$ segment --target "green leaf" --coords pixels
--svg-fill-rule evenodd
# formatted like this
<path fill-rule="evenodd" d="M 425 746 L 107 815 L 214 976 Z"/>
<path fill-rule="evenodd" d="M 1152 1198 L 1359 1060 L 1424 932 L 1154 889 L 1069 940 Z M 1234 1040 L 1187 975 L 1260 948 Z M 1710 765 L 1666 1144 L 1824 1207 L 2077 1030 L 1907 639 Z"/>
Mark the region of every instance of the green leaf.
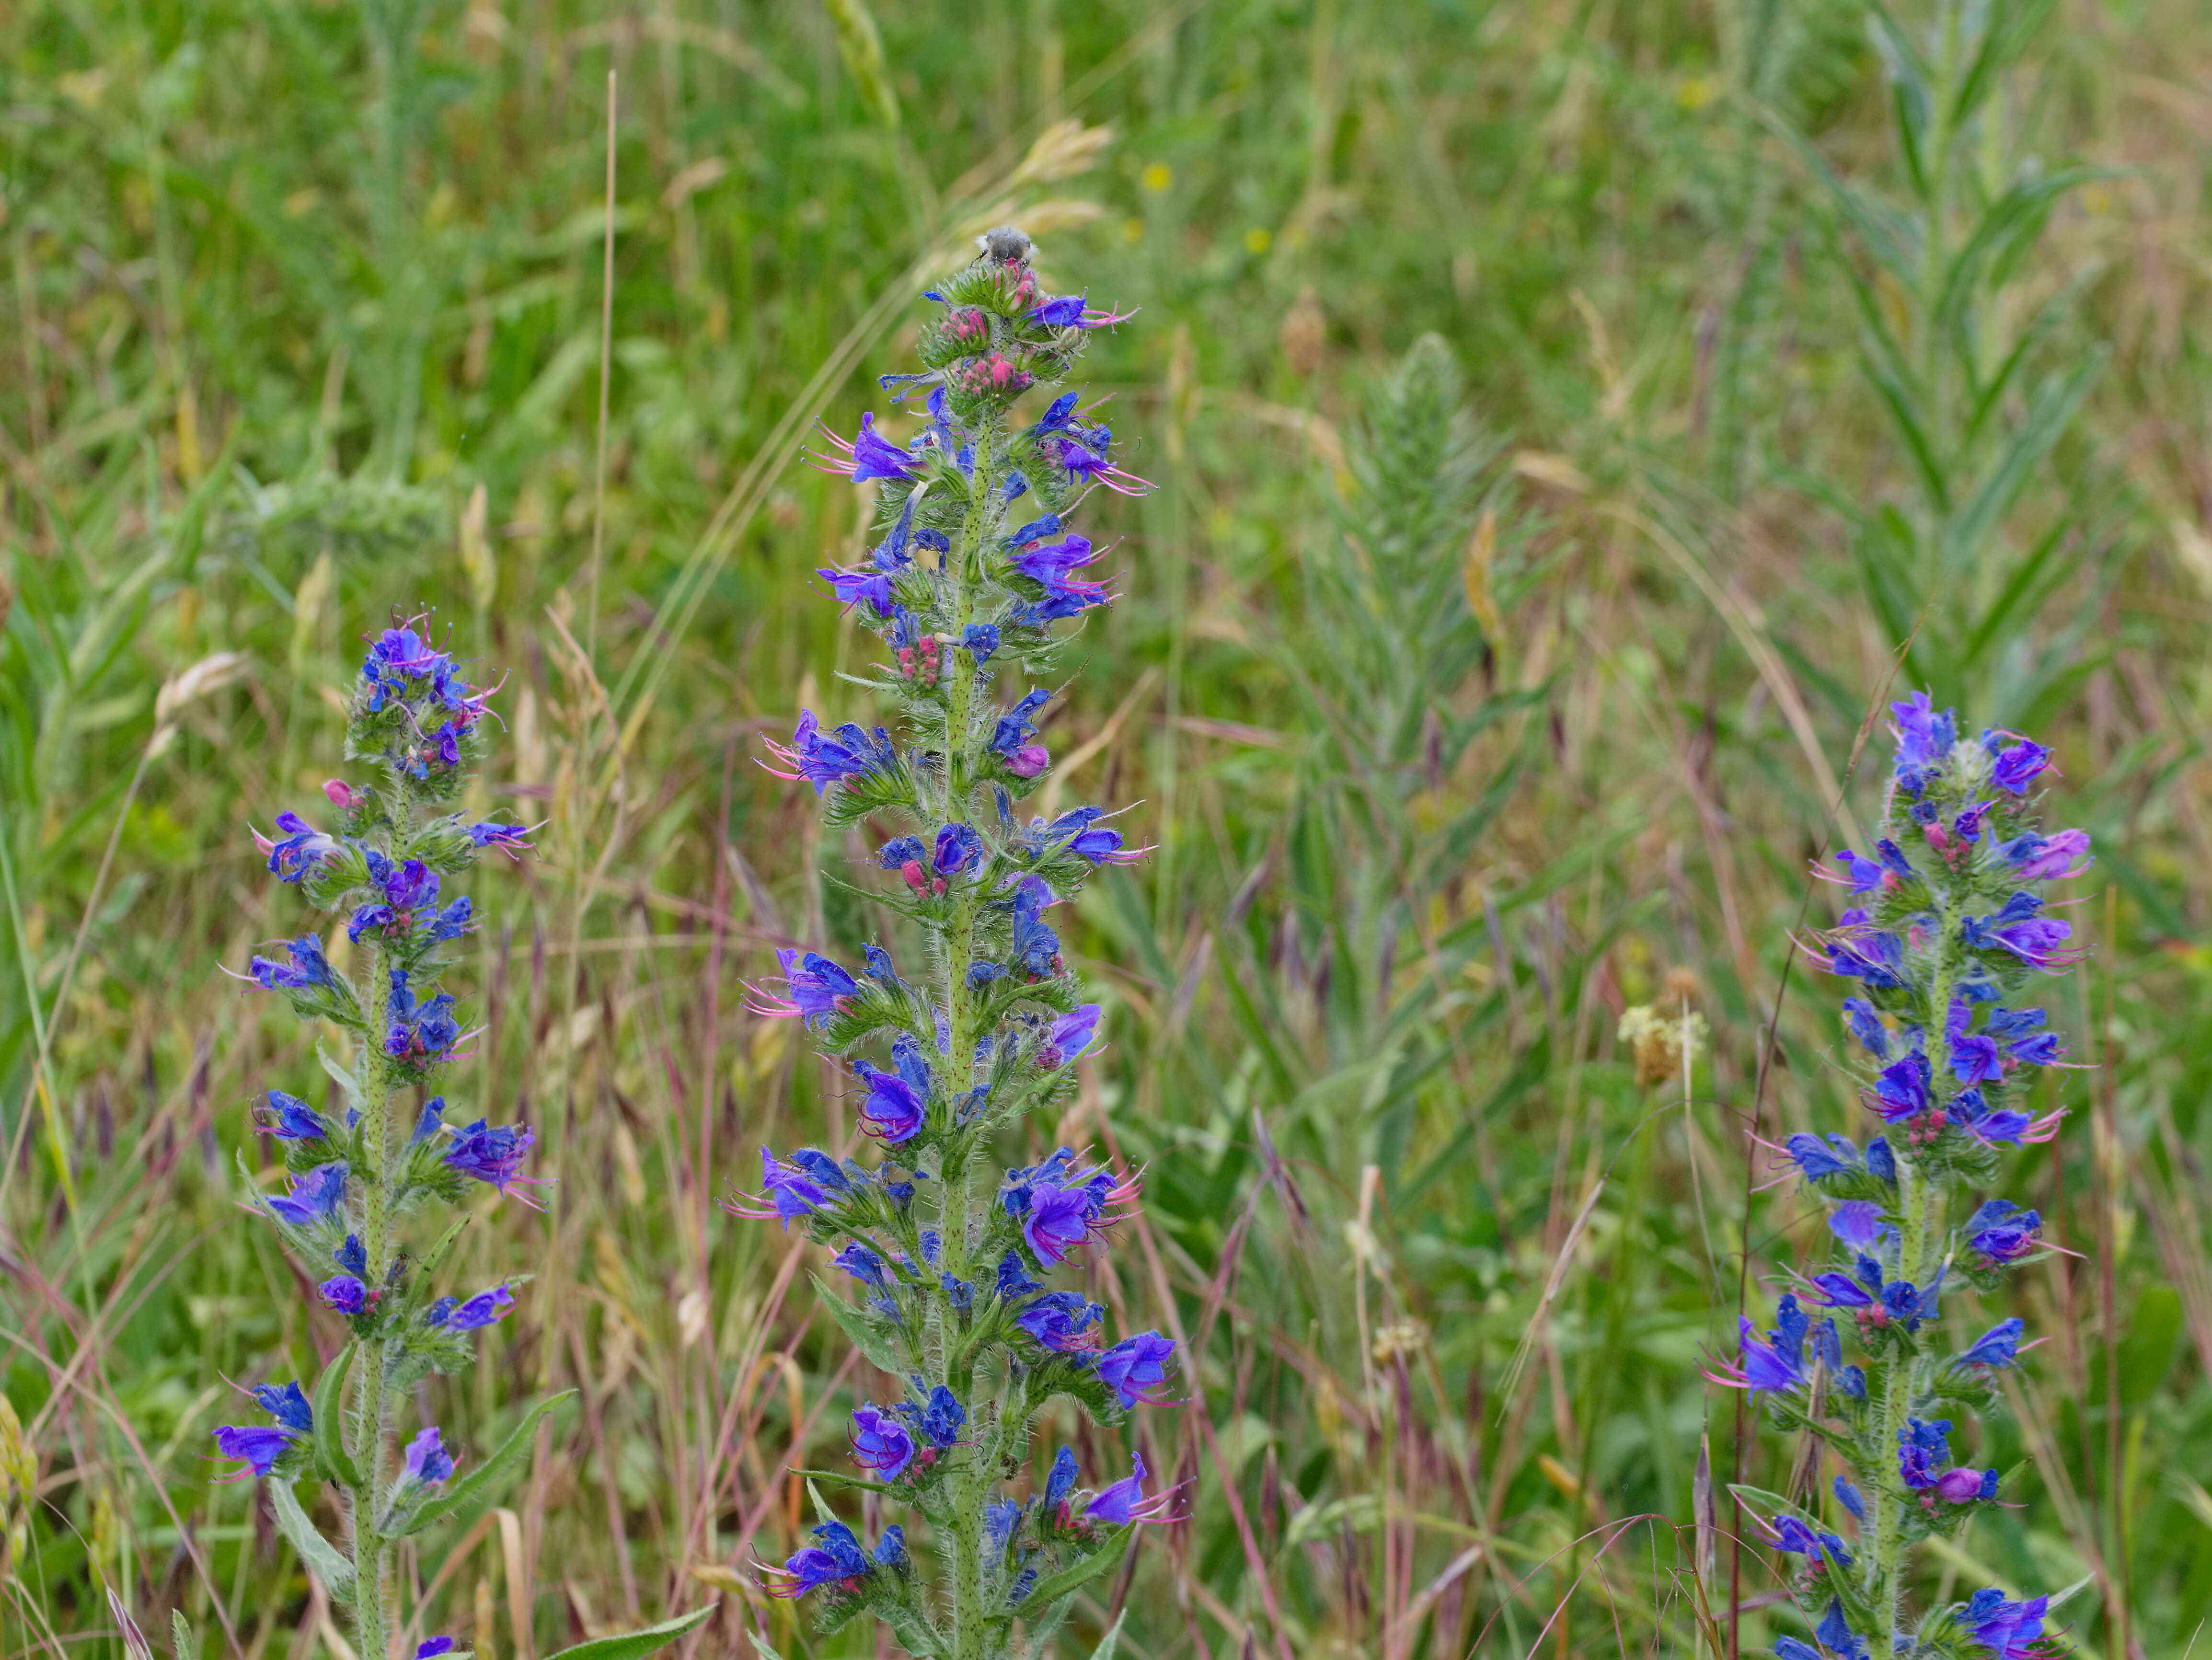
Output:
<path fill-rule="evenodd" d="M 434 1273 L 471 1219 L 465 1215 L 453 1224 L 422 1257 L 419 1269 L 420 1275 L 426 1277 Z"/>
<path fill-rule="evenodd" d="M 1078 1590 L 1080 1586 L 1115 1568 L 1127 1551 L 1137 1530 L 1135 1525 L 1125 1525 L 1111 1541 L 1078 1563 L 1040 1581 L 1014 1611 L 1025 1616 Z"/>
<path fill-rule="evenodd" d="M 198 1649 L 189 1623 L 179 1609 L 173 1609 L 172 1619 L 173 1646 L 176 1660 L 198 1660 Z"/>
<path fill-rule="evenodd" d="M 851 1476 L 839 1473 L 792 1467 L 787 1473 L 799 1475 L 809 1481 L 811 1492 L 812 1481 L 825 1480 L 843 1487 L 859 1490 L 883 1493 L 893 1490 L 888 1484 Z"/>
<path fill-rule="evenodd" d="M 810 1274 L 820 1304 L 827 1310 L 846 1335 L 877 1368 L 899 1377 L 911 1369 L 895 1351 L 886 1336 L 873 1326 L 863 1312 L 836 1292 L 817 1274 Z"/>
<path fill-rule="evenodd" d="M 757 1660 L 783 1660 L 778 1651 L 772 1647 L 757 1630 L 747 1633 Z M 550 1657 L 548 1660 L 561 1660 L 561 1657 Z"/>
<path fill-rule="evenodd" d="M 558 1651 L 546 1660 L 635 1660 L 690 1634 L 708 1620 L 720 1605 L 718 1602 L 640 1631 L 589 1640 Z"/>
<path fill-rule="evenodd" d="M 265 1482 L 277 1527 L 295 1548 L 304 1565 L 323 1579 L 335 1594 L 346 1594 L 353 1583 L 353 1565 L 330 1542 L 323 1537 L 300 1506 L 289 1480 L 277 1479 Z"/>
<path fill-rule="evenodd" d="M 1798 1513 L 1805 1508 L 1782 1496 L 1764 1489 L 1745 1484 L 1729 1483 L 1729 1491 L 1740 1502 L 1750 1507 L 1765 1510 L 1777 1515 Z"/>
<path fill-rule="evenodd" d="M 312 1404 L 313 1456 L 318 1474 L 354 1490 L 362 1487 L 362 1474 L 345 1446 L 342 1406 L 344 1380 L 359 1349 L 350 1341 L 325 1368 L 317 1383 Z"/>
<path fill-rule="evenodd" d="M 477 1468 L 450 1484 L 446 1491 L 424 1501 L 414 1512 L 400 1532 L 403 1535 L 417 1532 L 427 1524 L 488 1496 L 494 1481 L 522 1456 L 539 1422 L 557 1406 L 577 1393 L 573 1389 L 555 1395 L 534 1407 L 511 1434 Z"/>
<path fill-rule="evenodd" d="M 1092 1652 L 1091 1660 L 1112 1660 L 1118 1645 L 1118 1641 L 1127 1614 L 1126 1607 L 1116 1617 L 1113 1624 L 1103 1636 Z"/>

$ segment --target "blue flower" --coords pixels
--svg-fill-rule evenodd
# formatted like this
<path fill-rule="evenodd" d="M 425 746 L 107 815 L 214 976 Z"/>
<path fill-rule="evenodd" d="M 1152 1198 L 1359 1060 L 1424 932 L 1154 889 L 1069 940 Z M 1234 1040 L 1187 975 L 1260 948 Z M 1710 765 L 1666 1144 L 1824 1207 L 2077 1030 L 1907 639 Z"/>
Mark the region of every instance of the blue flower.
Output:
<path fill-rule="evenodd" d="M 351 1316 L 365 1312 L 370 1305 L 372 1294 L 362 1279 L 351 1274 L 342 1274 L 325 1280 L 318 1286 L 318 1291 L 330 1307 Z"/>
<path fill-rule="evenodd" d="M 1996 757 L 1991 773 L 1994 782 L 2015 795 L 2023 794 L 2037 777 L 2049 767 L 2051 751 L 2024 739 Z"/>
<path fill-rule="evenodd" d="M 356 1234 L 348 1233 L 343 1242 L 332 1252 L 333 1260 L 339 1268 L 349 1274 L 364 1278 L 368 1271 L 365 1246 Z"/>
<path fill-rule="evenodd" d="M 860 1110 L 864 1130 L 893 1145 L 909 1139 L 921 1129 L 927 1111 L 927 1090 L 918 1091 L 898 1073 L 882 1072 L 864 1060 L 853 1062 L 854 1072 L 870 1087 Z"/>
<path fill-rule="evenodd" d="M 2008 1264 L 2028 1256 L 2038 1247 L 2041 1222 L 2037 1211 L 2023 1209 L 2008 1201 L 1996 1199 L 1985 1202 L 1966 1223 L 1967 1244 L 1996 1264 Z"/>
<path fill-rule="evenodd" d="M 251 1392 L 258 1403 L 283 1427 L 301 1433 L 311 1433 L 313 1427 L 312 1408 L 299 1383 L 292 1382 L 280 1385 L 266 1384 L 257 1387 Z"/>
<path fill-rule="evenodd" d="M 1887 1059 L 1890 1051 L 1888 1033 L 1871 1004 L 1863 998 L 1853 997 L 1844 1000 L 1843 1006 L 1849 1028 L 1864 1048 L 1877 1059 Z"/>
<path fill-rule="evenodd" d="M 453 1475 L 454 1463 L 442 1446 L 439 1429 L 428 1426 L 406 1444 L 401 1481 L 428 1488 L 439 1485 Z"/>
<path fill-rule="evenodd" d="M 303 1140 L 325 1139 L 328 1128 L 321 1116 L 301 1099 L 277 1089 L 268 1091 L 268 1107 L 277 1115 L 275 1122 L 265 1127 L 268 1133 L 283 1140 Z"/>
<path fill-rule="evenodd" d="M 1896 769 L 1899 776 L 1941 765 L 1948 759 L 1958 739 L 1955 711 L 1934 711 L 1929 693 L 1916 690 L 1906 702 L 1892 702 L 1893 727 L 1897 741 Z"/>
<path fill-rule="evenodd" d="M 954 1447 L 967 1420 L 967 1413 L 957 1396 L 941 1384 L 932 1389 L 923 1403 L 903 1401 L 895 1408 L 933 1445 L 941 1450 Z"/>
<path fill-rule="evenodd" d="M 288 966 L 258 955 L 250 959 L 249 976 L 264 989 L 301 990 L 335 987 L 339 983 L 329 964 L 318 936 L 309 933 L 286 943 L 284 948 L 291 961 Z"/>
<path fill-rule="evenodd" d="M 1000 630 L 995 625 L 986 623 L 970 624 L 963 632 L 961 645 L 969 654 L 978 668 L 999 650 L 1000 642 Z"/>
<path fill-rule="evenodd" d="M 1175 1353 L 1173 1342 L 1155 1332 L 1146 1332 L 1127 1338 L 1099 1353 L 1092 1370 L 1115 1390 L 1123 1409 L 1130 1409 L 1139 1404 L 1160 1404 Z"/>
<path fill-rule="evenodd" d="M 1839 1475 L 1833 1479 L 1832 1489 L 1838 1501 L 1854 1518 L 1863 1523 L 1866 1520 L 1866 1511 L 1863 1494 L 1845 1476 Z"/>
<path fill-rule="evenodd" d="M 878 726 L 870 733 L 850 722 L 838 727 L 833 736 L 823 736 L 812 711 L 802 711 L 789 745 L 767 739 L 766 746 L 783 765 L 765 769 L 792 781 L 811 781 L 820 796 L 831 782 L 891 773 L 897 763 L 897 752 L 886 731 Z"/>
<path fill-rule="evenodd" d="M 349 1165 L 343 1162 L 333 1162 L 316 1167 L 294 1180 L 289 1194 L 269 1198 L 264 1202 L 278 1219 L 295 1227 L 309 1228 L 337 1218 L 346 1195 Z"/>
<path fill-rule="evenodd" d="M 283 1427 L 221 1426 L 212 1432 L 223 1456 L 244 1461 L 256 1477 L 266 1477 L 277 1462 L 297 1444 L 295 1433 Z"/>
<path fill-rule="evenodd" d="M 2008 1367 L 2016 1362 L 2020 1340 L 2024 1332 L 2024 1322 L 2014 1316 L 2000 1323 L 1953 1359 L 1954 1366 L 1983 1365 L 1996 1368 Z"/>

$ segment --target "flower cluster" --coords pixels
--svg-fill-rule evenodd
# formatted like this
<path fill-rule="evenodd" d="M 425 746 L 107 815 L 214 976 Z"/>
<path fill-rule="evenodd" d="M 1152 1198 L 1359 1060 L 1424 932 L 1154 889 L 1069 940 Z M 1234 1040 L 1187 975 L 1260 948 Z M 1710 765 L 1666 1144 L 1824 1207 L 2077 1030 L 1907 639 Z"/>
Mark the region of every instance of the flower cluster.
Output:
<path fill-rule="evenodd" d="M 857 965 L 812 950 L 780 952 L 780 977 L 750 988 L 756 1013 L 799 1019 L 851 1076 L 861 1128 L 881 1148 L 873 1164 L 805 1147 L 783 1158 L 763 1147 L 762 1191 L 730 1204 L 738 1215 L 801 1225 L 853 1283 L 850 1298 L 820 1286 L 842 1328 L 879 1368 L 910 1381 L 903 1398 L 852 1413 L 853 1486 L 873 1487 L 931 1521 L 950 1594 L 933 1600 L 917 1589 L 903 1530 L 889 1527 L 873 1549 L 826 1513 L 811 1544 L 763 1576 L 775 1596 L 815 1595 L 827 1630 L 866 1608 L 886 1620 L 911 1651 L 978 1660 L 1017 1651 L 1016 1621 L 1036 1640 L 1063 1620 L 1079 1585 L 1117 1562 L 1138 1525 L 1162 1517 L 1172 1495 L 1145 1491 L 1146 1468 L 1086 1493 L 1073 1452 L 1063 1448 L 1024 1499 L 1006 1491 L 1029 1465 L 1030 1420 L 1054 1395 L 1069 1395 L 1101 1424 L 1164 1397 L 1176 1359 L 1169 1340 L 1150 1331 L 1108 1341 L 1101 1305 L 1048 1283 L 1053 1269 L 1103 1242 L 1138 1204 L 1138 1180 L 1063 1147 L 1037 1164 L 995 1171 L 989 1152 L 1007 1128 L 1073 1098 L 1077 1061 L 1098 1042 L 1100 1014 L 1066 964 L 1053 916 L 1098 868 L 1141 857 L 1095 806 L 1024 819 L 1016 810 L 1051 765 L 1039 720 L 1054 691 L 1040 684 L 1004 705 L 990 695 L 1000 674 L 1046 675 L 1059 643 L 1056 625 L 1109 601 L 1108 584 L 1085 574 L 1103 554 L 1066 521 L 1090 484 L 1132 493 L 1147 487 L 1112 462 L 1112 433 L 1066 392 L 1026 423 L 1013 415 L 1021 394 L 1065 378 L 1091 327 L 1123 319 L 1040 291 L 1026 237 L 1004 230 L 982 238 L 981 256 L 927 296 L 945 308 L 921 340 L 927 374 L 886 378 L 905 397 L 926 391 L 926 421 L 901 445 L 865 416 L 854 440 L 833 440 L 823 465 L 878 489 L 878 542 L 866 566 L 820 573 L 863 628 L 882 637 L 885 659 L 862 681 L 899 709 L 910 741 L 855 722 L 828 729 L 805 712 L 771 771 L 814 787 L 831 824 L 878 826 L 879 904 L 910 925 L 921 972 L 903 973 L 885 944 L 869 943 Z"/>
<path fill-rule="evenodd" d="M 1771 1545 L 1798 1563 L 1791 1584 L 1814 1641 L 1784 1637 L 1775 1649 L 1786 1660 L 1910 1654 L 2011 1660 L 2057 1651 L 2043 1633 L 2046 1601 L 2012 1602 L 1994 1590 L 1912 1620 L 1903 1607 L 1908 1548 L 1928 1536 L 1954 1537 L 1972 1516 L 2002 1501 L 2000 1472 L 1965 1462 L 1951 1444 L 1960 1417 L 1994 1407 L 1996 1375 L 2017 1364 L 2024 1325 L 2008 1317 L 1960 1347 L 1941 1318 L 1945 1295 L 1995 1293 L 2006 1274 L 2045 1253 L 2038 1213 L 1998 1197 L 1957 1217 L 1954 1193 L 1995 1181 L 2006 1151 L 2057 1134 L 2063 1111 L 2035 1112 L 2039 1084 L 2067 1053 L 2034 998 L 2038 982 L 2075 959 L 2069 922 L 2048 915 L 2042 888 L 2088 867 L 2088 837 L 2075 829 L 2045 836 L 2033 816 L 2038 783 L 2051 771 L 2050 751 L 2015 733 L 1961 738 L 1955 716 L 1920 694 L 1893 706 L 1896 757 L 1881 834 L 1867 855 L 1846 849 L 1836 860 L 1846 902 L 1835 926 L 1806 947 L 1816 965 L 1857 985 L 1843 1003 L 1844 1059 L 1876 1131 L 1863 1145 L 1843 1134 L 1794 1134 L 1778 1152 L 1826 1201 L 1835 1262 L 1780 1298 L 1775 1328 L 1764 1333 L 1743 1320 L 1738 1360 L 1709 1372 L 1713 1380 L 1754 1392 L 1778 1426 L 1818 1433 L 1848 1468 L 1832 1480 L 1833 1531 L 1809 1509 L 1750 1488 L 1736 1491 Z"/>
<path fill-rule="evenodd" d="M 407 1243 L 400 1225 L 430 1205 L 460 1206 L 484 1187 L 520 1196 L 529 1128 L 450 1121 L 442 1095 L 414 1110 L 403 1099 L 465 1050 L 470 1035 L 439 981 L 448 948 L 476 926 L 471 900 L 447 891 L 489 848 L 515 857 L 530 848 L 526 826 L 439 811 L 456 800 L 480 751 L 489 692 L 472 687 L 417 618 L 385 630 L 370 643 L 350 713 L 346 756 L 366 769 L 370 782 L 326 782 L 327 830 L 290 811 L 276 818 L 277 836 L 254 836 L 270 873 L 343 925 L 348 967 L 337 965 L 321 933 L 307 932 L 252 960 L 241 979 L 284 997 L 302 1018 L 331 1022 L 352 1039 L 344 1057 L 318 1050 L 331 1087 L 327 1108 L 271 1088 L 258 1116 L 284 1164 L 283 1190 L 253 1189 L 258 1206 L 303 1266 L 321 1304 L 344 1321 L 351 1340 L 308 1395 L 299 1383 L 263 1385 L 249 1392 L 270 1423 L 217 1428 L 218 1450 L 245 1466 L 236 1475 L 269 1479 L 278 1524 L 355 1614 L 364 1654 L 382 1654 L 393 1622 L 388 1557 L 398 1541 L 477 1495 L 513 1453 L 506 1446 L 464 1479 L 434 1425 L 396 1448 L 390 1409 L 429 1374 L 457 1372 L 474 1360 L 475 1336 L 513 1307 L 512 1281 L 461 1296 L 435 1294 L 433 1280 L 459 1225 L 425 1250 Z M 307 1475 L 336 1483 L 349 1523 L 350 1558 L 321 1536 L 290 1492 Z M 451 1639 L 432 1638 L 417 1651 L 422 1659 L 453 1651 Z"/>

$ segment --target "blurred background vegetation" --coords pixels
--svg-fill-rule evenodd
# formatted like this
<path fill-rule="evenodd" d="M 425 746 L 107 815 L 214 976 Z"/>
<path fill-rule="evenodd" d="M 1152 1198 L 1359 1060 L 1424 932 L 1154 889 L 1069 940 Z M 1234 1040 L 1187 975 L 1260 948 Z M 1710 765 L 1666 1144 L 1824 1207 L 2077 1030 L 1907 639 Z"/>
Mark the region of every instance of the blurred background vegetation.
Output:
<path fill-rule="evenodd" d="M 1052 732 L 1060 800 L 1130 801 L 1153 859 L 1093 885 L 1071 938 L 1108 994 L 1111 1037 L 1063 1134 L 1149 1164 L 1147 1220 L 1093 1279 L 1118 1330 L 1158 1323 L 1185 1343 L 1188 1404 L 1133 1431 L 1192 1498 L 1076 1622 L 1135 1658 L 1736 1652 L 1793 1627 L 1769 1554 L 1735 1548 L 1724 1482 L 1814 1473 L 1697 1376 L 1786 1265 L 1818 1221 L 1747 1136 L 1857 1128 L 1832 1068 L 1833 994 L 1784 970 L 1815 859 L 1857 836 L 1877 791 L 1852 770 L 1870 708 L 1915 684 L 2057 744 L 2056 813 L 2099 842 L 2075 921 L 2095 954 L 2051 992 L 2084 1069 L 2062 1075 L 2067 1134 L 2022 1158 L 2013 1188 L 2083 1260 L 2035 1268 L 2018 1293 L 2041 1345 L 1975 1462 L 2033 1461 L 2014 1511 L 1926 1559 L 1925 1596 L 2076 1587 L 2061 1615 L 2084 1655 L 2180 1655 L 2212 1607 L 2212 1234 L 2205 623 L 2212 615 L 2204 189 L 2212 25 L 2167 0 L 1903 0 L 1893 16 L 1820 0 L 987 0 L 867 10 L 859 0 L 21 0 L 0 10 L 0 1382 L 22 1429 L 0 1469 L 0 1651 L 117 1653 L 103 1584 L 156 1632 L 181 1608 L 211 1657 L 348 1653 L 251 1486 L 213 1485 L 207 1435 L 245 1383 L 311 1370 L 339 1332 L 236 1198 L 257 1092 L 313 1081 L 303 1040 L 216 970 L 301 923 L 246 835 L 340 771 L 337 707 L 367 629 L 424 603 L 507 690 L 494 807 L 549 823 L 540 860 L 483 876 L 466 988 L 486 1031 L 450 1091 L 462 1113 L 534 1122 L 550 1209 L 487 1207 L 460 1274 L 536 1274 L 478 1368 L 423 1405 L 479 1448 L 548 1387 L 580 1388 L 509 1502 L 425 1544 L 407 1576 L 414 1620 L 507 1660 L 720 1596 L 707 1652 L 868 1653 L 866 1633 L 814 1642 L 747 1588 L 746 1564 L 792 1548 L 805 1507 L 786 1467 L 836 1460 L 848 1406 L 883 1389 L 808 1307 L 805 1248 L 714 1208 L 760 1146 L 849 1134 L 836 1088 L 736 994 L 782 942 L 854 950 L 878 920 L 821 879 L 811 801 L 750 764 L 802 703 L 849 719 L 860 642 L 811 573 L 857 545 L 854 492 L 792 463 L 817 415 L 848 430 L 910 335 L 931 262 L 985 223 L 1025 222 L 1055 284 L 1143 312 L 1090 359 L 1156 496 L 1105 510 L 1125 587 Z M 611 72 L 617 169 L 604 471 L 598 441 Z"/>

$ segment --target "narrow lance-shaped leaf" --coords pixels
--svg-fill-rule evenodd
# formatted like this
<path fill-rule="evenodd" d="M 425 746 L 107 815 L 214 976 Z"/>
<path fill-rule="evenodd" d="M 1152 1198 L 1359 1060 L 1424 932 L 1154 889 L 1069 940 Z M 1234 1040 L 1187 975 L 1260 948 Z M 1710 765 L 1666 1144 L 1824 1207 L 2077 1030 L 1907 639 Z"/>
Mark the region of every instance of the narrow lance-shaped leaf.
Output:
<path fill-rule="evenodd" d="M 429 1523 L 493 1495 L 491 1487 L 526 1452 L 539 1422 L 553 1409 L 576 1394 L 573 1389 L 562 1392 L 537 1405 L 500 1445 L 477 1468 L 449 1482 L 443 1490 L 415 1506 L 400 1532 L 407 1535 L 416 1532 Z"/>

